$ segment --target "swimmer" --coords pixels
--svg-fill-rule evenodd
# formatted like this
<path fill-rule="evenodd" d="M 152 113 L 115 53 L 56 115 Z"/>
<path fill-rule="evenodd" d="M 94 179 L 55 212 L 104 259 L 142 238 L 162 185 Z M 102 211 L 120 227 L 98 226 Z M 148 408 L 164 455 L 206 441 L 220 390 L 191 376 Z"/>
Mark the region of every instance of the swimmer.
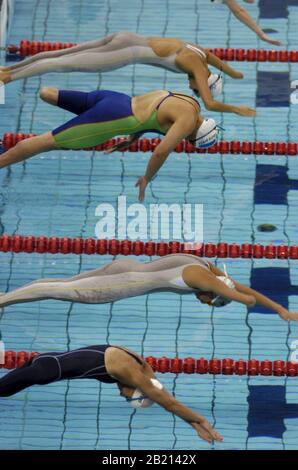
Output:
<path fill-rule="evenodd" d="M 51 104 L 67 110 L 77 115 L 76 117 L 50 132 L 21 141 L 15 146 L 0 156 L 0 168 L 20 162 L 40 153 L 58 149 L 71 149 L 75 150 L 98 145 L 116 136 L 131 134 L 127 140 L 111 148 L 110 151 L 125 149 L 145 132 L 154 131 L 166 136 L 155 149 L 148 163 L 146 174 L 139 179 L 135 186 L 139 186 L 139 199 L 144 200 L 146 186 L 152 179 L 166 160 L 168 156 L 183 139 L 187 139 L 196 146 L 206 148 L 216 143 L 218 131 L 215 121 L 211 119 L 204 119 L 201 112 L 199 103 L 192 97 L 179 93 L 174 93 L 163 90 L 152 92 L 132 98 L 126 94 L 105 90 L 98 90 L 88 93 L 76 91 L 59 90 L 55 88 L 43 88 L 40 93 L 41 98 Z M 233 110 L 239 114 L 246 115 L 250 109 L 240 105 Z M 251 115 L 255 114 L 255 110 L 250 110 Z"/>
<path fill-rule="evenodd" d="M 158 292 L 173 292 L 181 295 L 194 294 L 199 301 L 212 307 L 222 307 L 233 301 L 241 303 L 249 307 L 258 304 L 277 312 L 283 320 L 298 320 L 298 313 L 293 313 L 256 291 L 233 280 L 209 261 L 190 254 L 171 254 L 149 262 L 143 263 L 127 258 L 115 260 L 102 268 L 83 273 L 67 279 L 41 279 L 0 296 L 0 308 L 16 304 L 51 299 L 91 304 L 97 304 L 108 303 L 127 298 Z"/>
<path fill-rule="evenodd" d="M 266 42 L 270 44 L 280 46 L 281 42 L 273 39 L 264 32 L 258 25 L 244 8 L 238 4 L 237 0 L 212 0 L 210 1 L 219 4 L 225 4 L 230 10 L 232 14 L 249 28 L 256 33 L 261 40 Z M 250 4 L 254 3 L 254 0 L 244 0 L 245 2 Z"/>
<path fill-rule="evenodd" d="M 130 64 L 144 64 L 156 66 L 178 73 L 188 75 L 189 85 L 196 95 L 201 97 L 207 110 L 222 112 L 235 112 L 235 106 L 220 102 L 213 98 L 222 92 L 222 79 L 221 74 L 211 73 L 208 66 L 213 66 L 221 72 L 235 79 L 243 79 L 243 74 L 233 68 L 206 49 L 194 44 L 187 43 L 181 39 L 158 37 L 146 37 L 130 32 L 118 32 L 101 39 L 85 42 L 67 49 L 39 53 L 16 64 L 0 69 L 0 81 L 7 83 L 21 79 L 45 74 L 51 72 L 105 72 L 117 69 Z"/>
<path fill-rule="evenodd" d="M 104 383 L 117 384 L 121 394 L 133 408 L 144 408 L 157 403 L 166 410 L 182 419 L 194 428 L 200 438 L 208 442 L 217 441 L 223 441 L 222 437 L 205 418 L 178 401 L 175 397 L 168 392 L 156 378 L 152 369 L 142 357 L 126 348 L 106 344 L 104 345 L 97 345 L 65 352 L 56 352 L 42 353 L 30 360 L 21 367 L 10 372 L 0 379 L 0 397 L 9 397 L 33 385 L 43 385 L 58 381 L 69 379 L 93 379 Z"/>

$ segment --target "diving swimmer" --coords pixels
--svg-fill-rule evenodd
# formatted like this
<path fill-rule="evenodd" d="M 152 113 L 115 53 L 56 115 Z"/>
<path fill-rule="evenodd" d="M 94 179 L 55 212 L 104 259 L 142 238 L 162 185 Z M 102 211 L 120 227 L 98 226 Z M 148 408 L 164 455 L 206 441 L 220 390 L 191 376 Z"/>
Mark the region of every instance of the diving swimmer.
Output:
<path fill-rule="evenodd" d="M 160 67 L 173 72 L 187 75 L 190 87 L 203 101 L 206 109 L 221 112 L 234 112 L 235 106 L 217 101 L 213 98 L 221 93 L 223 81 L 221 72 L 235 79 L 243 79 L 243 74 L 235 69 L 208 50 L 197 45 L 189 43 L 177 38 L 151 37 L 145 37 L 132 32 L 116 32 L 101 39 L 82 43 L 67 49 L 39 53 L 8 67 L 0 67 L 0 81 L 6 84 L 12 81 L 45 74 L 52 72 L 105 72 L 117 69 L 132 64 L 146 64 Z M 209 66 L 216 67 L 221 73 L 210 73 Z"/>
<path fill-rule="evenodd" d="M 222 307 L 233 301 L 241 303 L 249 307 L 259 304 L 276 312 L 284 320 L 298 320 L 298 313 L 291 313 L 285 308 L 258 292 L 233 280 L 209 261 L 190 254 L 171 254 L 147 263 L 141 263 L 128 258 L 116 260 L 99 269 L 92 270 L 67 279 L 41 279 L 0 296 L 0 308 L 16 304 L 51 299 L 91 304 L 97 304 L 108 303 L 127 298 L 158 292 L 173 292 L 179 294 L 194 294 L 199 301 L 212 307 Z"/>
<path fill-rule="evenodd" d="M 86 347 L 70 351 L 42 353 L 27 362 L 21 367 L 10 372 L 0 379 L 0 397 L 9 397 L 33 385 L 43 385 L 58 381 L 69 379 L 93 379 L 106 383 L 115 384 L 119 387 L 120 393 L 133 408 L 144 408 L 157 403 L 169 412 L 174 414 L 182 419 L 195 429 L 199 437 L 208 442 L 217 441 L 223 441 L 222 437 L 204 417 L 184 405 L 168 392 L 156 378 L 150 365 L 139 355 L 123 347 L 105 344 Z"/>
<path fill-rule="evenodd" d="M 145 175 L 140 178 L 136 184 L 139 188 L 139 199 L 144 200 L 146 186 L 152 179 L 177 145 L 185 138 L 198 147 L 207 148 L 216 143 L 218 132 L 214 119 L 204 119 L 201 112 L 199 103 L 193 98 L 187 95 L 160 90 L 131 98 L 125 94 L 107 90 L 98 90 L 87 93 L 78 91 L 59 90 L 55 88 L 43 88 L 40 93 L 41 98 L 51 104 L 67 110 L 77 115 L 76 117 L 50 132 L 23 140 L 0 156 L 0 168 L 20 162 L 40 153 L 58 149 L 71 149 L 75 150 L 98 145 L 115 136 L 131 134 L 128 140 L 115 146 L 110 150 L 121 150 L 127 147 L 144 132 L 153 131 L 166 135 L 155 149 L 148 163 Z M 246 115 L 249 108 L 240 106 L 235 108 L 235 112 Z M 255 110 L 250 110 L 251 115 L 255 115 Z"/>

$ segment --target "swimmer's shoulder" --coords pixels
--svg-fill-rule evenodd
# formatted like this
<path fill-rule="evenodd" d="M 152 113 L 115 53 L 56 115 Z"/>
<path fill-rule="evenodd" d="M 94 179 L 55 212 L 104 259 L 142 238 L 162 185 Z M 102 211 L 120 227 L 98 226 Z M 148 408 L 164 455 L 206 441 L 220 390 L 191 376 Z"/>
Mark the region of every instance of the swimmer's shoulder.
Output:
<path fill-rule="evenodd" d="M 126 364 L 131 364 L 131 361 L 137 362 L 141 365 L 143 365 L 147 364 L 143 357 L 141 356 L 137 353 L 123 346 L 110 345 L 110 346 L 106 351 L 106 359 L 111 368 L 112 366 L 113 368 L 113 364 L 119 363 L 120 360 L 123 364 L 128 363 Z"/>
<path fill-rule="evenodd" d="M 185 43 L 183 47 L 177 53 L 175 61 L 176 66 L 184 72 L 188 74 L 192 74 L 193 70 L 202 67 L 206 67 L 207 61 L 208 51 L 201 47 L 194 44 L 189 43 Z"/>

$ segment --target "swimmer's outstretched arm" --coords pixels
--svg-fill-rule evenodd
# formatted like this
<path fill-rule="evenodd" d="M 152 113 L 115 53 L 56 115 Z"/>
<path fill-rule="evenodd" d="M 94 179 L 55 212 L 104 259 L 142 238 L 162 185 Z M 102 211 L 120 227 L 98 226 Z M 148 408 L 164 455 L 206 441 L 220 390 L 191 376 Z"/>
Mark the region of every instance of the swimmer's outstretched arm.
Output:
<path fill-rule="evenodd" d="M 139 370 L 132 367 L 130 361 L 126 367 L 121 360 L 119 363 L 108 369 L 109 373 L 121 383 L 123 383 L 131 387 L 138 388 L 149 398 L 161 406 L 169 412 L 174 414 L 185 421 L 194 428 L 199 436 L 200 437 L 208 442 L 217 441 L 222 442 L 223 438 L 202 415 L 200 415 L 177 400 L 177 399 L 164 389 L 157 389 L 152 383 L 149 377 Z"/>
<path fill-rule="evenodd" d="M 288 321 L 298 321 L 298 313 L 291 312 L 289 311 L 281 305 L 273 301 L 268 297 L 249 287 L 241 284 L 233 280 L 235 284 L 237 291 L 247 295 L 252 295 L 256 300 L 256 304 L 263 306 L 267 308 L 276 312 L 283 320 Z"/>
<path fill-rule="evenodd" d="M 233 279 L 236 289 L 238 292 L 247 296 L 252 296 L 255 300 L 255 304 L 263 306 L 278 313 L 281 318 L 286 321 L 298 321 L 298 313 L 289 312 L 288 310 L 281 305 L 271 300 L 271 299 L 257 291 L 236 281 Z M 217 276 L 225 275 L 218 268 L 210 263 L 212 272 Z"/>
<path fill-rule="evenodd" d="M 277 40 L 271 39 L 257 24 L 245 9 L 241 6 L 240 6 L 236 0 L 224 0 L 224 2 L 228 7 L 234 16 L 257 34 L 260 39 L 271 44 L 276 45 L 281 45 L 281 42 Z M 247 4 L 248 3 L 252 3 L 254 2 L 245 0 Z"/>
<path fill-rule="evenodd" d="M 209 88 L 208 83 L 209 72 L 203 60 L 199 57 L 192 55 L 190 61 L 190 56 L 187 54 L 179 54 L 176 60 L 177 65 L 188 74 L 189 78 L 190 86 L 198 97 L 199 96 L 203 101 L 206 109 L 212 111 L 233 113 L 244 116 L 255 116 L 256 112 L 255 110 L 246 106 L 240 106 L 232 105 L 217 101 L 213 97 Z M 242 74 L 232 69 L 226 64 L 219 59 L 217 60 L 216 56 L 210 53 L 206 49 L 206 52 L 209 56 L 208 63 L 213 63 L 214 66 L 220 69 L 223 68 L 224 72 L 236 78 L 242 78 Z"/>
<path fill-rule="evenodd" d="M 234 113 L 239 115 L 248 117 L 252 117 L 256 115 L 256 110 L 245 106 L 232 105 L 221 102 L 215 100 L 212 95 L 208 85 L 208 72 L 204 66 L 203 68 L 199 58 L 194 58 L 198 64 L 193 69 L 193 74 L 197 89 L 197 92 L 203 101 L 206 109 L 211 111 L 224 112 Z"/>
<path fill-rule="evenodd" d="M 179 142 L 190 135 L 193 131 L 195 127 L 197 119 L 197 115 L 195 111 L 192 115 L 183 112 L 179 117 L 173 116 L 173 124 L 162 141 L 155 149 L 148 163 L 145 175 L 139 178 L 135 186 L 139 188 L 139 200 L 143 202 L 145 195 L 145 191 L 148 184 L 156 174 L 165 162 L 170 153 L 173 151 Z"/>
<path fill-rule="evenodd" d="M 242 72 L 238 71 L 232 67 L 227 63 L 223 61 L 210 51 L 206 50 L 207 60 L 208 64 L 213 66 L 224 73 L 235 79 L 242 79 L 244 76 Z"/>
<path fill-rule="evenodd" d="M 37 136 L 29 138 L 19 142 L 13 147 L 1 155 L 0 156 L 0 169 L 16 163 L 18 163 L 30 158 L 41 153 L 50 151 L 58 148 L 56 143 L 51 132 L 47 132 L 47 133 Z"/>

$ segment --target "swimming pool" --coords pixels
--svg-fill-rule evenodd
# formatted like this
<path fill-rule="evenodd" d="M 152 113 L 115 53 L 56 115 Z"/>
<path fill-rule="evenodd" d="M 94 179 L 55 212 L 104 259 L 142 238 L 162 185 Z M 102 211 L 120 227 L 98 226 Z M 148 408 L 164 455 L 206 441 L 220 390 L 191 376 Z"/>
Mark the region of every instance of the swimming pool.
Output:
<path fill-rule="evenodd" d="M 224 443 L 212 446 L 198 439 L 193 429 L 156 406 L 151 411 L 131 412 L 112 386 L 85 381 L 73 381 L 35 387 L 0 402 L 0 449 L 298 449 L 298 402 L 297 379 L 281 377 L 237 377 L 164 374 L 161 378 L 166 387 L 185 403 L 205 415 L 225 437 Z M 291 342 L 298 339 L 298 325 L 284 323 L 276 316 L 254 307 L 249 313 L 244 306 L 232 304 L 216 312 L 205 306 L 198 306 L 194 299 L 170 294 L 155 294 L 106 305 L 82 305 L 49 301 L 11 306 L 0 312 L 0 330 L 7 349 L 40 351 L 72 349 L 90 344 L 110 342 L 127 346 L 147 356 L 212 357 L 289 359 Z M 146 203 L 204 203 L 204 239 L 213 241 L 297 244 L 298 227 L 296 221 L 298 158 L 285 156 L 199 155 L 173 154 L 147 192 Z M 95 209 L 100 202 L 114 203 L 119 195 L 126 194 L 128 203 L 136 202 L 135 180 L 142 173 L 149 154 L 138 153 L 105 155 L 92 152 L 59 151 L 47 154 L 1 172 L 1 233 L 93 237 L 96 223 Z M 63 0 L 17 0 L 9 43 L 18 43 L 21 39 L 83 41 L 123 29 L 135 31 L 145 35 L 176 36 L 211 47 L 263 47 L 251 33 L 229 15 L 224 7 L 211 7 L 208 0 L 168 1 L 129 0 L 122 2 L 115 0 Z M 38 89 L 44 85 L 87 91 L 98 87 L 139 94 L 159 87 L 188 92 L 184 77 L 146 66 L 136 65 L 105 74 L 54 74 L 10 84 L 6 91 L 6 104 L 1 106 L 0 135 L 7 131 L 41 133 L 66 121 L 67 113 L 50 107 L 38 99 Z M 252 106 L 257 102 L 258 116 L 253 120 L 226 114 L 220 120 L 226 140 L 297 141 L 298 106 L 287 103 L 284 96 L 285 84 L 298 78 L 298 64 L 242 62 L 237 65 L 246 74 L 243 83 L 225 78 L 224 97 L 227 102 Z M 0 253 L 1 267 L 1 291 L 11 290 L 36 278 L 69 276 L 107 263 L 113 257 L 105 256 Z M 273 279 L 268 291 L 292 310 L 298 310 L 298 270 L 296 260 L 230 260 L 226 262 L 231 277 L 261 289 L 266 280 Z M 288 49 L 297 49 L 298 2 L 288 0 L 289 16 L 282 18 L 261 19 L 261 25 L 278 29 L 278 35 Z M 263 223 L 271 223 L 278 229 L 271 233 L 259 232 L 256 227 Z M 278 90 L 274 106 L 270 103 L 273 83 Z M 258 8 L 251 7 L 251 11 L 256 17 Z M 221 29 L 212 26 L 220 20 Z"/>

